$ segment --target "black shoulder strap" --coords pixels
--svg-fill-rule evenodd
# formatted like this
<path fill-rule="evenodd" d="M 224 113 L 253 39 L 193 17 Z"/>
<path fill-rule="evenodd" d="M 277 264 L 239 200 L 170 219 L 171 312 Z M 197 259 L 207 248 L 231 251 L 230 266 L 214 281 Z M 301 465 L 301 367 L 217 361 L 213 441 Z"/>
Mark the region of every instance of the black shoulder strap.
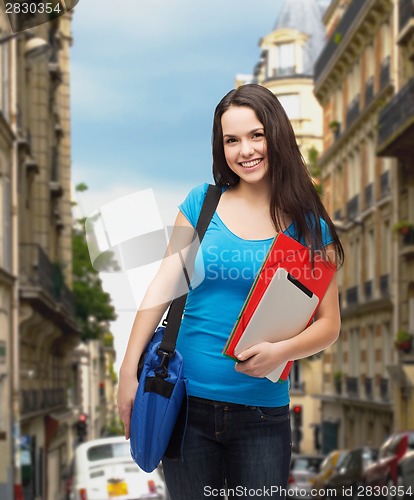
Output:
<path fill-rule="evenodd" d="M 187 297 L 187 294 L 177 298 L 178 299 L 174 299 L 170 306 L 166 320 L 166 327 L 160 347 L 160 351 L 171 354 L 175 351 L 175 347 Z M 198 234 L 199 240 L 201 242 L 218 204 L 223 189 L 219 186 L 209 185 L 197 223 L 196 230 Z"/>

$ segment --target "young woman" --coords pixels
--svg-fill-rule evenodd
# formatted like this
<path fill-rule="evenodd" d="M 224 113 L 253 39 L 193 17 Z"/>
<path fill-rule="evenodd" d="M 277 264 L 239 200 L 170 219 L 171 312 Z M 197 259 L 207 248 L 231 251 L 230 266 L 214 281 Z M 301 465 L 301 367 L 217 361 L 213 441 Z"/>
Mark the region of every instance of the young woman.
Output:
<path fill-rule="evenodd" d="M 332 260 L 338 266 L 343 262 L 343 250 L 333 225 L 323 206 L 299 151 L 291 124 L 275 95 L 262 86 L 250 84 L 229 92 L 216 107 L 213 128 L 213 173 L 216 184 L 222 185 L 223 193 L 203 241 L 195 263 L 195 275 L 204 274 L 202 282 L 190 289 L 176 347 L 184 357 L 185 373 L 188 378 L 189 406 L 188 422 L 181 462 L 162 460 L 171 500 L 201 500 L 207 496 L 224 497 L 225 488 L 229 498 L 261 498 L 270 494 L 274 498 L 284 498 L 290 466 L 291 444 L 289 416 L 289 384 L 273 383 L 264 377 L 283 362 L 303 358 L 323 350 L 337 339 L 340 328 L 340 319 L 336 278 L 332 280 L 319 307 L 315 321 L 295 338 L 274 343 L 262 342 L 241 353 L 237 364 L 222 356 L 222 351 L 265 255 L 277 232 L 283 232 L 309 247 L 312 255 Z M 177 257 L 164 260 L 136 316 L 120 375 L 118 406 L 128 439 L 131 409 L 137 386 L 136 369 L 139 357 L 168 305 L 170 296 L 182 269 Z M 192 190 L 180 207 L 171 241 L 177 242 L 179 228 L 195 228 L 207 187 L 206 183 Z M 180 246 L 185 247 L 191 239 L 181 236 Z"/>

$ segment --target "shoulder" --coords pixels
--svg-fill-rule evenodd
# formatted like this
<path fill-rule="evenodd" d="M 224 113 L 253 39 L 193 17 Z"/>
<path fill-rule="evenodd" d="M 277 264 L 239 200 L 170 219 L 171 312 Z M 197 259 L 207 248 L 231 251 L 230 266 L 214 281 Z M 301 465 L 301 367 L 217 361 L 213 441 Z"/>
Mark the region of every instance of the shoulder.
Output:
<path fill-rule="evenodd" d="M 195 187 L 190 191 L 185 199 L 179 206 L 180 211 L 182 212 L 193 227 L 195 227 L 208 187 L 208 183 L 204 183 Z"/>
<path fill-rule="evenodd" d="M 320 216 L 318 219 L 321 232 L 322 244 L 324 247 L 328 245 L 333 242 L 331 232 L 328 224 L 324 218 Z M 309 229 L 314 236 L 317 226 L 316 219 L 313 214 L 308 214 L 306 217 L 307 224 Z M 301 244 L 306 246 L 306 243 L 303 234 L 300 238 L 296 224 L 293 224 L 292 230 L 290 236 L 300 242 Z"/>
<path fill-rule="evenodd" d="M 322 238 L 323 247 L 333 242 L 331 232 L 327 223 L 321 216 L 319 219 L 320 223 Z"/>

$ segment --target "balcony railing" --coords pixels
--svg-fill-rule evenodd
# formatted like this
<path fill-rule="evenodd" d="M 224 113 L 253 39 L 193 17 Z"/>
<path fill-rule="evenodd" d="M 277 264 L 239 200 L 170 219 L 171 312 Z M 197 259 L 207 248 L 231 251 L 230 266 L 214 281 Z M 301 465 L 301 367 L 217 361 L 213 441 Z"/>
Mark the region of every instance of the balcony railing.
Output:
<path fill-rule="evenodd" d="M 353 0 L 348 7 L 330 39 L 321 53 L 314 66 L 314 75 L 315 81 L 318 81 L 322 73 L 333 57 L 353 22 L 360 17 L 360 12 L 364 6 L 364 2 L 360 0 Z"/>
<path fill-rule="evenodd" d="M 289 67 L 278 67 L 273 69 L 271 76 L 279 78 L 282 77 L 296 74 L 296 66 L 293 66 Z"/>
<path fill-rule="evenodd" d="M 358 303 L 358 288 L 356 285 L 355 287 L 351 287 L 346 290 L 347 304 L 348 306 L 355 305 Z"/>
<path fill-rule="evenodd" d="M 360 110 L 360 96 L 358 93 L 351 102 L 348 107 L 347 115 L 346 120 L 346 126 L 348 127 L 352 125 L 358 117 Z"/>
<path fill-rule="evenodd" d="M 366 209 L 372 206 L 373 204 L 373 184 L 372 182 L 366 186 L 365 189 L 364 195 L 365 201 L 365 207 Z"/>
<path fill-rule="evenodd" d="M 368 106 L 372 101 L 374 97 L 374 77 L 372 76 L 366 81 L 365 90 L 365 106 Z"/>
<path fill-rule="evenodd" d="M 405 125 L 410 126 L 414 115 L 414 79 L 411 79 L 393 98 L 379 113 L 378 124 L 379 131 L 378 134 L 378 143 L 379 147 L 383 146 L 385 142 L 396 136 L 397 132 L 401 131 L 400 134 L 402 133 Z"/>
<path fill-rule="evenodd" d="M 366 398 L 371 399 L 373 396 L 373 383 L 372 378 L 365 378 L 365 394 Z"/>
<path fill-rule="evenodd" d="M 389 292 L 390 294 L 389 287 L 389 274 L 384 275 L 380 276 L 380 289 L 381 297 L 385 298 L 389 297 Z"/>
<path fill-rule="evenodd" d="M 401 32 L 406 25 L 410 20 L 410 19 L 414 17 L 414 2 L 411 0 L 399 0 L 399 31 Z"/>
<path fill-rule="evenodd" d="M 21 411 L 23 415 L 50 409 L 66 406 L 66 391 L 63 387 L 58 389 L 27 390 L 21 390 Z"/>
<path fill-rule="evenodd" d="M 410 227 L 407 232 L 403 235 L 402 242 L 404 246 L 409 246 L 414 245 L 414 229 Z"/>
<path fill-rule="evenodd" d="M 76 301 L 74 293 L 69 289 L 65 283 L 63 283 L 58 298 L 59 301 L 63 306 L 71 315 L 73 318 L 76 314 Z"/>
<path fill-rule="evenodd" d="M 75 316 L 75 298 L 73 293 L 64 282 L 62 272 L 59 266 L 52 263 L 40 245 L 20 243 L 20 274 L 22 287 L 35 287 L 46 293 L 53 299 L 64 306 L 69 314 L 73 317 Z"/>
<path fill-rule="evenodd" d="M 383 89 L 390 81 L 390 56 L 388 56 L 382 61 L 381 65 L 380 76 L 380 89 Z"/>
<path fill-rule="evenodd" d="M 350 221 L 351 220 L 355 219 L 359 212 L 359 195 L 357 194 L 347 202 L 347 217 Z"/>
<path fill-rule="evenodd" d="M 368 301 L 372 300 L 373 296 L 373 281 L 371 280 L 367 280 L 364 285 L 364 289 L 365 299 Z"/>
<path fill-rule="evenodd" d="M 382 378 L 380 380 L 380 396 L 382 400 L 387 401 L 389 398 L 389 386 L 388 379 Z"/>
<path fill-rule="evenodd" d="M 380 188 L 381 198 L 383 198 L 389 195 L 390 193 L 390 171 L 388 170 L 381 174 L 380 181 Z"/>
<path fill-rule="evenodd" d="M 37 286 L 41 288 L 53 297 L 55 293 L 55 270 L 53 265 L 50 261 L 46 254 L 40 246 L 35 244 L 30 244 L 20 243 L 20 272 L 22 279 L 22 284 Z"/>
<path fill-rule="evenodd" d="M 354 397 L 358 397 L 359 393 L 358 378 L 356 377 L 347 377 L 347 390 L 348 396 Z"/>
<path fill-rule="evenodd" d="M 334 220 L 342 220 L 342 211 L 343 210 L 339 209 L 334 212 Z"/>

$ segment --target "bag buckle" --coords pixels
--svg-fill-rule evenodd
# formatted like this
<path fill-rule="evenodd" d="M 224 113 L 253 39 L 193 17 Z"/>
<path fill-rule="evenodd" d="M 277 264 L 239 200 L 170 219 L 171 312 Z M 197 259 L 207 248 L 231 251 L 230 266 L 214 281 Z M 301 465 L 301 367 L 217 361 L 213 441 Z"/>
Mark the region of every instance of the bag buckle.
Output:
<path fill-rule="evenodd" d="M 159 349 L 158 348 L 157 353 L 157 354 L 162 355 L 162 358 L 160 364 L 154 369 L 154 373 L 158 376 L 162 378 L 167 378 L 168 374 L 168 365 L 167 360 L 171 358 L 175 355 L 175 351 L 171 352 L 163 351 Z"/>

